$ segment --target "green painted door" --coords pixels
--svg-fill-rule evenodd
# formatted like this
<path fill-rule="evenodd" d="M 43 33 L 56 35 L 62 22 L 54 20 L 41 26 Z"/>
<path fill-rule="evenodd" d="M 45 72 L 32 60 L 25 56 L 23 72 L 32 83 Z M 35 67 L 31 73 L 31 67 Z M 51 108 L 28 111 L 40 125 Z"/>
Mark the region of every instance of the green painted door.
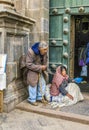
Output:
<path fill-rule="evenodd" d="M 51 71 L 55 72 L 56 67 L 62 64 L 68 67 L 69 61 L 69 51 L 68 47 L 69 48 L 68 44 L 69 34 L 68 36 L 69 30 L 68 31 L 69 25 L 69 15 L 64 13 L 65 11 L 65 7 L 64 9 L 65 4 L 65 0 L 51 0 L 50 3 L 50 20 L 49 35 L 49 66 L 51 70 Z M 51 78 L 51 75 L 50 76 Z"/>
<path fill-rule="evenodd" d="M 80 76 L 80 73 L 78 65 L 78 56 L 76 59 L 77 52 L 75 51 L 77 47 L 76 47 L 79 43 L 79 39 L 81 43 L 80 45 L 81 45 L 88 42 L 89 40 L 89 33 L 88 35 L 89 27 L 89 0 L 50 0 L 50 11 L 49 16 L 50 14 L 49 31 L 49 66 L 51 71 L 55 72 L 56 67 L 62 64 L 63 65 L 67 66 L 67 68 L 69 76 L 73 78 L 73 77 Z M 76 27 L 78 23 L 76 22 L 79 21 L 79 26 L 80 27 Z M 52 78 L 52 75 L 50 75 L 50 82 Z M 76 35 L 80 33 L 79 32 L 81 32 L 80 35 Z M 80 30 L 79 31 L 78 28 L 80 28 Z M 77 33 L 77 29 L 78 31 Z M 77 62 L 77 66 L 76 64 Z M 78 72 L 79 70 L 79 74 Z M 76 74 L 77 72 L 77 76 Z"/>

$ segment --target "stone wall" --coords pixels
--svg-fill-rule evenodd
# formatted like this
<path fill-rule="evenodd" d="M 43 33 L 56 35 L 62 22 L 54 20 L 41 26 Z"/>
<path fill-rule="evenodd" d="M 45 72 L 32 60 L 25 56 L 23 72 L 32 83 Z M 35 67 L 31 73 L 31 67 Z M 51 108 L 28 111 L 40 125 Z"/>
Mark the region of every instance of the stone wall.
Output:
<path fill-rule="evenodd" d="M 15 0 L 15 7 L 18 13 L 19 12 L 21 14 L 34 19 L 36 20 L 36 22 L 34 26 L 31 31 L 30 38 L 31 44 L 32 44 L 37 41 L 44 40 L 48 41 L 49 39 L 49 0 L 24 0 L 26 1 L 22 0 Z"/>
<path fill-rule="evenodd" d="M 22 101 L 27 98 L 28 94 L 27 92 L 27 88 L 23 85 L 20 73 L 19 66 L 19 59 L 22 54 L 27 52 L 28 48 L 35 42 L 42 40 L 48 41 L 49 35 L 49 0 L 0 0 L 0 53 L 6 53 L 7 55 L 7 65 L 6 69 L 7 81 L 7 87 L 5 91 L 4 89 L 4 111 L 7 112 L 8 112 L 15 108 L 16 105 Z"/>
<path fill-rule="evenodd" d="M 35 22 L 36 21 L 32 19 L 27 17 L 26 16 L 19 13 L 15 10 L 14 5 L 12 2 L 12 0 L 6 1 L 8 0 L 0 0 L 0 53 L 3 54 L 7 54 L 7 58 L 6 73 L 6 88 L 4 91 L 4 103 L 3 101 L 4 107 L 4 111 L 7 112 L 8 112 L 15 108 L 16 104 L 20 103 L 22 101 L 27 98 L 28 95 L 26 86 L 24 86 L 21 76 L 19 66 L 19 59 L 22 54 L 27 52 L 28 48 L 30 45 L 30 31 L 33 26 Z"/>

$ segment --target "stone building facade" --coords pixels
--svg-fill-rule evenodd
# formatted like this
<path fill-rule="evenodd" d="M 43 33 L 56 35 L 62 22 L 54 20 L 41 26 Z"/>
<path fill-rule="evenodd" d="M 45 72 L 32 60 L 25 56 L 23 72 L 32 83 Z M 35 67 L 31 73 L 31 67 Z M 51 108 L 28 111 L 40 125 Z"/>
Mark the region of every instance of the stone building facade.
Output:
<path fill-rule="evenodd" d="M 44 40 L 48 41 L 49 35 L 49 0 L 24 0 L 26 1 L 22 0 L 13 0 L 15 4 L 15 8 L 18 12 L 24 16 L 35 19 L 36 21 L 33 28 L 32 28 L 30 37 L 31 43 L 34 43 L 36 41 Z"/>
<path fill-rule="evenodd" d="M 48 41 L 49 35 L 49 0 L 5 0 L 0 0 L 0 53 L 3 54 L 7 54 L 6 74 L 7 79 L 6 80 L 7 83 L 6 88 L 4 91 L 4 102 L 3 100 L 4 106 L 4 111 L 7 112 L 8 112 L 15 108 L 16 105 L 22 101 L 27 98 L 28 94 L 27 91 L 27 87 L 23 85 L 21 78 L 19 67 L 19 59 L 22 54 L 27 52 L 28 48 L 35 42 L 42 40 Z"/>

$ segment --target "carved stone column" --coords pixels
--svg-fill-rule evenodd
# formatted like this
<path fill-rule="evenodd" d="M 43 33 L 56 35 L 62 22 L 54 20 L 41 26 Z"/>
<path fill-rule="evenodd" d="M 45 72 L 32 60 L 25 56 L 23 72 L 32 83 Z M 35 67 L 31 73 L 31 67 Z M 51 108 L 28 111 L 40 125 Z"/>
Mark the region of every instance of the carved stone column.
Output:
<path fill-rule="evenodd" d="M 7 55 L 7 63 L 6 72 L 7 78 L 6 83 L 7 81 L 7 87 L 5 91 L 4 92 L 4 111 L 7 112 L 8 112 L 15 108 L 16 105 L 25 99 L 26 99 L 27 95 L 27 89 L 23 84 L 21 78 L 19 67 L 19 59 L 22 54 L 27 52 L 29 46 L 30 40 L 29 35 L 30 37 L 30 28 L 34 25 L 35 21 L 32 19 L 21 15 L 17 13 L 14 9 L 14 2 L 13 4 L 12 0 L 0 0 L 0 53 L 2 54 L 6 53 Z"/>

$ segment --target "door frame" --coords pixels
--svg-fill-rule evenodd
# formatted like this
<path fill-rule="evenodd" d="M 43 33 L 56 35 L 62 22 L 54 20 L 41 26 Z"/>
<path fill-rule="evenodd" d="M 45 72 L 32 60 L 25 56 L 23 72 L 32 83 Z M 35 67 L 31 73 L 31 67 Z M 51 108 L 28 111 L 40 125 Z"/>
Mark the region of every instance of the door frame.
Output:
<path fill-rule="evenodd" d="M 70 22 L 70 62 L 69 60 L 70 64 L 69 62 L 70 66 L 69 68 L 70 68 L 69 70 L 69 74 L 72 79 L 74 76 L 74 54 L 75 56 L 74 49 L 75 51 L 74 47 L 75 49 L 75 16 L 73 15 L 71 15 Z"/>

